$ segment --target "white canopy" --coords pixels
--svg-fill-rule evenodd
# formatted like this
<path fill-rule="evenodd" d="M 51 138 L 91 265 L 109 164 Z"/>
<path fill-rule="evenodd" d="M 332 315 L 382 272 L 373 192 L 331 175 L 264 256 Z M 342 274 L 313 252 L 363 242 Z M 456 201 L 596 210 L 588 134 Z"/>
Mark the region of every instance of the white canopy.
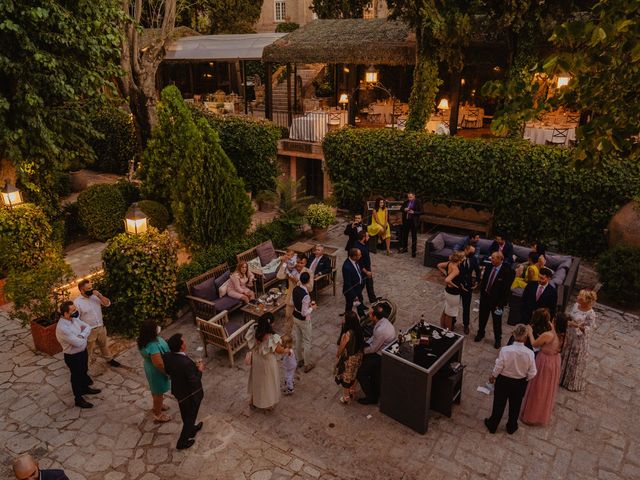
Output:
<path fill-rule="evenodd" d="M 258 33 L 254 34 L 236 34 L 192 36 L 180 38 L 166 45 L 166 52 L 165 61 L 203 60 L 218 61 L 253 60 L 261 60 L 264 48 L 287 34 L 285 33 Z"/>

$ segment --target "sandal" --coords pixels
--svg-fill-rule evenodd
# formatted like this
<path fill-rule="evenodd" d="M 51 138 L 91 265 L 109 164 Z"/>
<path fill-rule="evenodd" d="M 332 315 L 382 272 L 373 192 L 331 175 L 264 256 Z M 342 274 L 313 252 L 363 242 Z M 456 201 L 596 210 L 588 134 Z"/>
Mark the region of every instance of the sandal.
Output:
<path fill-rule="evenodd" d="M 351 398 L 350 396 L 348 397 L 341 396 L 339 399 L 340 403 L 344 404 L 346 405 L 350 403 Z"/>
<path fill-rule="evenodd" d="M 158 416 L 154 415 L 154 422 L 157 423 L 165 423 L 171 420 L 171 417 L 165 414 L 162 414 Z"/>

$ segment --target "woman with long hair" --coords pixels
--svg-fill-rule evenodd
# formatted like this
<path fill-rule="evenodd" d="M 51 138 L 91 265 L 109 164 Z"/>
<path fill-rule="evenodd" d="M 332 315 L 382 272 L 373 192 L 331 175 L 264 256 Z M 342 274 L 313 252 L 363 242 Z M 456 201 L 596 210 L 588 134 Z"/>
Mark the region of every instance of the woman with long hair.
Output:
<path fill-rule="evenodd" d="M 378 236 L 379 240 L 384 240 L 386 244 L 386 249 L 387 255 L 390 255 L 391 232 L 389 222 L 389 213 L 387 207 L 386 200 L 382 197 L 378 197 L 375 202 L 375 207 L 372 213 L 371 223 L 367 229 L 370 236 Z"/>
<path fill-rule="evenodd" d="M 335 382 L 343 387 L 343 393 L 339 401 L 344 404 L 348 404 L 353 398 L 355 394 L 356 376 L 359 368 L 362 362 L 364 346 L 365 344 L 363 331 L 357 314 L 353 312 L 347 312 L 344 317 L 336 355 L 337 359 Z"/>
<path fill-rule="evenodd" d="M 256 325 L 248 330 L 245 336 L 250 350 L 250 372 L 248 386 L 248 391 L 251 408 L 270 410 L 280 401 L 280 377 L 276 354 L 289 354 L 291 350 L 282 346 L 280 336 L 273 329 L 272 325 L 275 320 L 273 314 L 267 313 L 258 318 Z"/>
<path fill-rule="evenodd" d="M 153 400 L 153 409 L 154 421 L 158 423 L 162 423 L 170 421 L 171 417 L 162 412 L 168 408 L 163 405 L 164 394 L 168 392 L 170 388 L 170 378 L 165 374 L 162 354 L 170 352 L 169 347 L 165 340 L 159 336 L 160 328 L 154 321 L 148 320 L 141 325 L 137 341 L 138 348 L 143 360 L 144 369 L 150 389 Z"/>
<path fill-rule="evenodd" d="M 254 299 L 255 298 L 255 294 L 251 287 L 253 286 L 254 281 L 254 277 L 253 273 L 249 271 L 248 264 L 246 261 L 239 261 L 235 270 L 231 275 L 229 281 L 229 286 L 227 290 L 227 295 L 233 298 L 242 300 L 245 304 Z"/>
<path fill-rule="evenodd" d="M 465 288 L 462 284 L 462 279 L 459 267 L 465 258 L 464 252 L 458 251 L 451 254 L 448 262 L 442 262 L 437 265 L 438 270 L 445 276 L 445 303 L 441 318 L 441 327 L 448 329 L 453 330 L 458 313 L 460 303 L 461 291 Z"/>
<path fill-rule="evenodd" d="M 570 313 L 571 320 L 568 324 L 565 349 L 563 353 L 561 377 L 561 385 L 571 391 L 580 391 L 584 389 L 586 364 L 588 359 L 589 341 L 592 331 L 596 325 L 596 317 L 593 307 L 597 300 L 597 292 L 590 290 L 581 290 Z"/>
<path fill-rule="evenodd" d="M 519 266 L 516 270 L 516 277 L 513 282 L 511 288 L 525 288 L 529 282 L 538 282 L 539 269 L 538 264 L 541 255 L 532 250 L 529 254 L 527 263 Z"/>

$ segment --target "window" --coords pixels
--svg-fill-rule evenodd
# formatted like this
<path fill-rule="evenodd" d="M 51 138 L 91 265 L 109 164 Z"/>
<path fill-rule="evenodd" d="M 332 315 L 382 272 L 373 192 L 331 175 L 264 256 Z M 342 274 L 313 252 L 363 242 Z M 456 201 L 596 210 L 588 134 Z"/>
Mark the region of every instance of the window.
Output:
<path fill-rule="evenodd" d="M 286 17 L 286 2 L 283 0 L 275 0 L 275 9 L 274 7 L 275 21 L 278 22 L 284 22 Z"/>

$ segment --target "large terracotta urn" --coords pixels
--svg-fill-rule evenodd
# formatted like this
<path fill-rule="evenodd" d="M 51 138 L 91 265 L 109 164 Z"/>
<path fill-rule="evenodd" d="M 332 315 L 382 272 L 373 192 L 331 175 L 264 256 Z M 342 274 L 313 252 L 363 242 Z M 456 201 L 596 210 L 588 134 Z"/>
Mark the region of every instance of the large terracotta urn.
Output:
<path fill-rule="evenodd" d="M 613 215 L 608 225 L 608 243 L 610 247 L 621 245 L 625 245 L 634 246 L 640 248 L 640 201 L 631 201 L 625 205 Z"/>

